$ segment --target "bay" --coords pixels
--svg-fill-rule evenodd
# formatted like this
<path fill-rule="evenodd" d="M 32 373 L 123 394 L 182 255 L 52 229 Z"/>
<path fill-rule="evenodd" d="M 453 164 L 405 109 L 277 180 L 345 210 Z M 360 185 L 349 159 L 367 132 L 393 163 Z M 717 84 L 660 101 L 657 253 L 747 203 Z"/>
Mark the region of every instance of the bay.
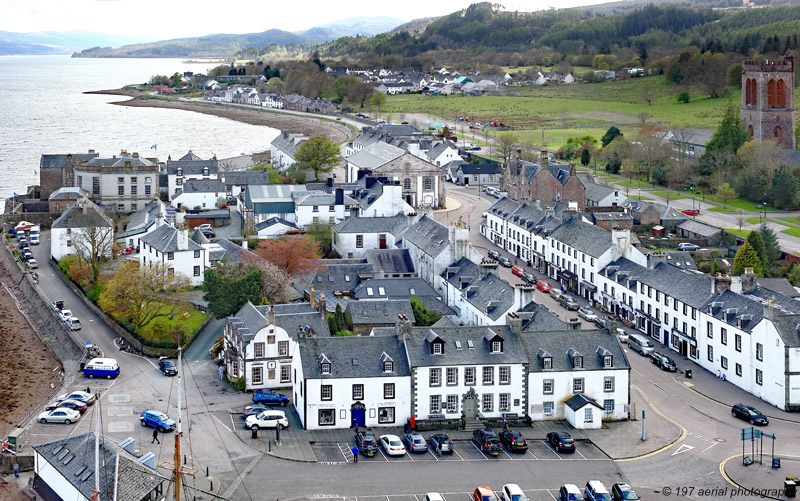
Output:
<path fill-rule="evenodd" d="M 14 193 L 24 193 L 28 186 L 38 184 L 41 154 L 80 153 L 93 149 L 102 156 L 118 155 L 123 150 L 149 157 L 156 155 L 164 162 L 169 154 L 175 160 L 190 150 L 202 158 L 209 158 L 216 153 L 218 159 L 267 150 L 279 131 L 268 127 L 251 125 L 213 116 L 180 110 L 141 107 L 136 108 L 107 104 L 128 99 L 124 96 L 82 94 L 87 91 L 114 89 L 130 84 L 147 82 L 153 74 L 170 75 L 187 71 L 203 73 L 216 65 L 212 63 L 188 63 L 179 59 L 106 59 L 72 58 L 68 56 L 0 56 L 0 198 L 10 197 Z"/>

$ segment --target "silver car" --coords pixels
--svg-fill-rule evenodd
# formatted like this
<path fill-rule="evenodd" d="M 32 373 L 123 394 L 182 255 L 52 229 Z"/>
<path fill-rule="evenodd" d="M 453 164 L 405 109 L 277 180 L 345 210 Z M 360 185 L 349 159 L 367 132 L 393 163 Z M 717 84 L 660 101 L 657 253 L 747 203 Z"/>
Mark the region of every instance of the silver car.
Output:
<path fill-rule="evenodd" d="M 633 334 L 629 335 L 627 343 L 630 348 L 634 351 L 640 354 L 645 356 L 649 356 L 655 351 L 655 347 L 653 343 L 648 339 L 642 336 Z"/>
<path fill-rule="evenodd" d="M 411 433 L 407 433 L 403 435 L 403 441 L 405 444 L 407 450 L 411 452 L 428 452 L 428 445 L 425 439 L 421 434 L 416 432 Z"/>
<path fill-rule="evenodd" d="M 582 318 L 588 321 L 593 322 L 597 322 L 598 318 L 596 314 L 588 307 L 582 307 L 578 309 L 578 315 Z"/>
<path fill-rule="evenodd" d="M 38 416 L 38 421 L 42 423 L 55 423 L 57 422 L 66 424 L 70 424 L 78 421 L 80 417 L 80 413 L 75 410 L 67 408 L 57 408 L 52 410 L 43 412 Z"/>

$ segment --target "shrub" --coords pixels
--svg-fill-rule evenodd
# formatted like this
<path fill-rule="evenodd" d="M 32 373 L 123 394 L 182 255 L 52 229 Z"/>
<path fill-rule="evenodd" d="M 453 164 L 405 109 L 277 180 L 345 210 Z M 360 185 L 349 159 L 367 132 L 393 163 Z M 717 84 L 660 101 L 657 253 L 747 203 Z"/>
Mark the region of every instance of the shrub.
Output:
<path fill-rule="evenodd" d="M 241 392 L 245 392 L 246 390 L 246 381 L 244 376 L 239 376 L 241 377 L 237 378 L 236 383 L 237 390 Z"/>
<path fill-rule="evenodd" d="M 698 264 L 698 270 L 704 273 L 708 273 L 711 272 L 712 268 L 711 264 L 707 262 L 702 262 Z"/>
<path fill-rule="evenodd" d="M 95 286 L 91 288 L 86 291 L 86 296 L 91 302 L 96 304 L 102 292 L 103 288 L 103 282 L 98 282 Z"/>
<path fill-rule="evenodd" d="M 690 96 L 688 92 L 682 92 L 677 96 L 677 101 L 680 103 L 689 103 L 690 99 Z"/>

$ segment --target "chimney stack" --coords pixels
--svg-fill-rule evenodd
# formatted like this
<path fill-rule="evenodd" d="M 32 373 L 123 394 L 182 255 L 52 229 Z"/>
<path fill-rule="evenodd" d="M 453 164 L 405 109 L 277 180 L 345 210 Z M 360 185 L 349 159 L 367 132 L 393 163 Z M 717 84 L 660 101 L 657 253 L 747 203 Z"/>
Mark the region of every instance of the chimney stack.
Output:
<path fill-rule="evenodd" d="M 404 343 L 406 339 L 411 333 L 411 322 L 407 315 L 402 314 L 398 314 L 395 323 L 395 329 L 398 340 L 402 343 Z"/>
<path fill-rule="evenodd" d="M 312 307 L 312 308 L 316 309 L 316 292 L 313 283 L 310 287 L 309 293 L 310 297 L 310 303 Z"/>
<path fill-rule="evenodd" d="M 742 291 L 747 294 L 755 290 L 757 286 L 756 279 L 757 278 L 752 267 L 746 267 L 744 272 L 741 276 L 742 284 Z"/>
<path fill-rule="evenodd" d="M 267 319 L 268 325 L 275 325 L 275 319 L 274 306 L 269 304 L 267 314 Z"/>
<path fill-rule="evenodd" d="M 178 229 L 176 239 L 177 237 L 177 251 L 183 251 L 188 250 L 188 240 L 189 242 L 188 233 L 188 229 Z"/>
<path fill-rule="evenodd" d="M 321 292 L 320 295 L 319 303 L 318 304 L 319 308 L 319 312 L 320 312 L 323 318 L 327 318 L 326 299 L 326 297 L 325 292 Z"/>
<path fill-rule="evenodd" d="M 506 322 L 512 332 L 516 334 L 521 334 L 522 330 L 522 319 L 516 312 L 512 312 L 507 314 Z"/>

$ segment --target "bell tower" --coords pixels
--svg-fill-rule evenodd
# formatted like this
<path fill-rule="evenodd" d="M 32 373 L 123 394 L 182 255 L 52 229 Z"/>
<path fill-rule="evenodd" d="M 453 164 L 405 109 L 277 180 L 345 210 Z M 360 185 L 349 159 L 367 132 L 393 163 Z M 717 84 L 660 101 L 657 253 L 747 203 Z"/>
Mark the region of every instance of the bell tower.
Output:
<path fill-rule="evenodd" d="M 777 140 L 781 148 L 795 149 L 794 91 L 794 55 L 788 48 L 782 60 L 770 61 L 743 61 L 742 66 L 742 86 L 741 119 L 751 138 L 759 141 L 773 139 Z"/>

